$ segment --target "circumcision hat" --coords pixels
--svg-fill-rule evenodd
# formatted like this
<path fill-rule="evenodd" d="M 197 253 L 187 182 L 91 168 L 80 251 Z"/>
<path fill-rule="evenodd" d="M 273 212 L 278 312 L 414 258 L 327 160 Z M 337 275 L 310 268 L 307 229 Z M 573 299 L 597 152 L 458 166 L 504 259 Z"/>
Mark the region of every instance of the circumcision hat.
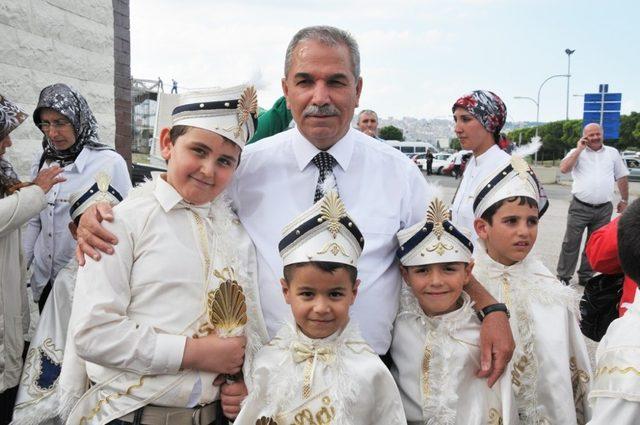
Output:
<path fill-rule="evenodd" d="M 317 261 L 340 263 L 355 266 L 364 246 L 364 237 L 353 220 L 348 214 L 345 206 L 335 190 L 330 190 L 317 202 L 309 209 L 295 218 L 283 229 L 283 237 L 279 244 L 279 250 L 285 266 L 290 264 Z"/>
<path fill-rule="evenodd" d="M 78 217 L 88 208 L 92 205 L 98 202 L 109 202 L 112 206 L 118 204 L 123 198 L 121 194 L 114 188 L 110 184 L 111 180 L 111 176 L 104 172 L 99 172 L 94 178 L 94 182 L 80 191 L 74 193 L 69 197 L 70 209 L 70 214 L 72 221 Z"/>
<path fill-rule="evenodd" d="M 172 113 L 172 125 L 186 125 L 212 131 L 232 141 L 242 148 L 253 135 L 257 128 L 258 101 L 256 89 L 252 86 L 241 85 L 228 88 L 211 90 L 186 92 L 179 95 L 178 105 L 174 109 Z"/>
<path fill-rule="evenodd" d="M 535 174 L 532 170 L 527 162 L 521 157 L 513 154 L 510 161 L 506 166 L 502 165 L 495 170 L 477 188 L 473 205 L 474 214 L 478 219 L 489 207 L 502 200 L 522 196 L 535 200 L 538 205 L 539 213 L 539 217 L 542 217 L 549 205 L 547 197 Z"/>
<path fill-rule="evenodd" d="M 397 237 L 400 246 L 396 254 L 403 266 L 415 266 L 438 263 L 455 262 L 470 262 L 472 258 L 473 245 L 466 230 L 457 228 L 451 221 L 450 212 L 439 198 L 433 198 L 428 207 L 426 218 L 415 224 L 398 232 Z"/>

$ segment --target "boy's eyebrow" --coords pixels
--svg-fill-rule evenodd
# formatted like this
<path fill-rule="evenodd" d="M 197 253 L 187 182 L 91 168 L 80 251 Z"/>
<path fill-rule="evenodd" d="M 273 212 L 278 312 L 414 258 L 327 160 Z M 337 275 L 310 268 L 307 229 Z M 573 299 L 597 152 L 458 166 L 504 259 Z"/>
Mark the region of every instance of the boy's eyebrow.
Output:
<path fill-rule="evenodd" d="M 198 147 L 205 149 L 208 151 L 211 151 L 211 148 L 206 144 L 202 142 L 196 141 L 191 142 Z"/>

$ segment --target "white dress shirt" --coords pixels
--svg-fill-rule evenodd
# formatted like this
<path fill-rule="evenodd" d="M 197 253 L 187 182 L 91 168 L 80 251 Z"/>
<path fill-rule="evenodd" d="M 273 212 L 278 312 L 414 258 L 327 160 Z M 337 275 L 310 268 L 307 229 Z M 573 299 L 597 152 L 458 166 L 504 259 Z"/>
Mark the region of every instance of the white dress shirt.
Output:
<path fill-rule="evenodd" d="M 455 195 L 452 207 L 452 217 L 454 224 L 459 228 L 467 229 L 472 237 L 472 242 L 476 243 L 477 239 L 473 224 L 475 219 L 473 209 L 473 205 L 476 190 L 491 173 L 503 163 L 505 167 L 510 160 L 510 155 L 502 150 L 495 143 L 485 152 L 478 156 L 472 156 L 468 162 L 460 184 Z"/>
<path fill-rule="evenodd" d="M 640 335 L 638 331 L 640 324 L 640 296 L 637 289 L 635 300 L 624 316 L 612 322 L 598 347 L 596 354 L 596 374 L 593 388 L 589 395 L 589 400 L 593 407 L 593 416 L 590 425 L 628 424 L 637 423 L 640 413 L 640 350 Z"/>
<path fill-rule="evenodd" d="M 351 315 L 360 326 L 364 339 L 380 354 L 386 353 L 390 346 L 392 325 L 398 308 L 400 276 L 395 254 L 397 247 L 396 231 L 421 220 L 430 197 L 428 187 L 418 168 L 402 153 L 354 129 L 350 129 L 344 137 L 327 151 L 338 161 L 333 170 L 339 193 L 347 209 L 364 235 L 365 240 L 364 249 L 358 263 L 360 287 Z M 278 248 L 283 228 L 294 218 L 312 205 L 319 172 L 311 160 L 319 151 L 295 128 L 246 147 L 242 155 L 242 161 L 229 188 L 229 192 L 239 217 L 256 246 L 260 295 L 265 321 L 270 335 L 274 336 L 283 323 L 291 317 L 290 309 L 284 300 L 279 282 L 283 267 Z"/>
<path fill-rule="evenodd" d="M 132 186 L 126 163 L 118 153 L 110 150 L 96 150 L 84 148 L 73 163 L 65 166 L 62 175 L 67 181 L 54 185 L 46 195 L 48 205 L 41 213 L 30 220 L 23 236 L 23 242 L 25 257 L 33 272 L 31 279 L 31 285 L 35 301 L 39 299 L 43 289 L 49 281 L 54 281 L 57 274 L 73 257 L 76 243 L 69 230 L 68 225 L 71 220 L 69 213 L 70 208 L 69 199 L 73 193 L 86 189 L 88 185 L 94 181 L 94 176 L 102 171 L 108 174 L 112 177 L 111 185 L 125 198 Z M 32 179 L 36 177 L 39 172 L 38 168 L 39 154 L 31 170 Z M 46 163 L 43 168 L 47 167 Z"/>
<path fill-rule="evenodd" d="M 600 150 L 595 151 L 587 147 L 581 152 L 571 172 L 573 180 L 572 190 L 572 194 L 580 200 L 587 203 L 596 205 L 606 203 L 612 201 L 614 192 L 615 181 L 630 174 L 619 153 L 615 148 L 603 145 Z M 567 155 L 571 155 L 577 148 L 573 148 Z"/>

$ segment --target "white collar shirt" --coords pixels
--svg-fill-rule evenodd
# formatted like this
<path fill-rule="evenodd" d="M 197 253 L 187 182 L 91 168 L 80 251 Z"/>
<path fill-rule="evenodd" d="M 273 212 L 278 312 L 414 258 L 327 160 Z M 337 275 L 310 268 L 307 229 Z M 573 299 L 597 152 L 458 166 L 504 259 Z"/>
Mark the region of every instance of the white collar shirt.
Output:
<path fill-rule="evenodd" d="M 603 145 L 600 150 L 595 151 L 587 147 L 580 154 L 571 172 L 573 180 L 572 193 L 575 197 L 584 202 L 596 205 L 610 202 L 613 198 L 615 181 L 628 175 L 629 171 L 624 163 L 620 154 L 615 148 Z M 575 147 L 566 155 L 568 156 L 575 151 Z"/>
<path fill-rule="evenodd" d="M 73 257 L 76 243 L 71 234 L 68 227 L 71 220 L 69 199 L 71 195 L 85 189 L 90 183 L 94 182 L 94 176 L 102 171 L 110 175 L 112 179 L 110 184 L 125 198 L 132 186 L 126 163 L 120 155 L 110 150 L 96 150 L 85 148 L 80 153 L 74 162 L 65 166 L 62 175 L 67 180 L 54 186 L 46 195 L 47 207 L 29 221 L 23 237 L 23 245 L 26 258 L 33 272 L 31 279 L 31 287 L 34 295 L 34 299 L 38 300 L 43 289 L 49 281 L 53 282 L 58 273 Z M 32 179 L 38 175 L 38 160 L 31 168 Z M 48 166 L 44 164 L 43 169 Z"/>
<path fill-rule="evenodd" d="M 473 210 L 473 204 L 475 197 L 475 193 L 480 184 L 497 168 L 503 164 L 506 165 L 510 159 L 510 155 L 502 150 L 496 145 L 492 145 L 487 151 L 478 156 L 472 156 L 467 163 L 467 165 L 461 181 L 454 198 L 452 208 L 452 216 L 454 224 L 469 231 L 472 237 L 472 242 L 477 243 L 477 238 L 473 224 L 475 217 Z"/>
<path fill-rule="evenodd" d="M 425 213 L 429 198 L 428 187 L 420 171 L 404 154 L 354 129 L 349 129 L 346 135 L 328 150 L 338 163 L 333 169 L 339 194 L 365 237 L 364 251 L 358 262 L 360 285 L 357 299 L 351 310 L 351 315 L 359 325 L 366 340 L 380 354 L 386 353 L 390 345 L 392 325 L 398 307 L 400 278 L 395 252 L 398 246 L 396 236 L 397 231 L 420 220 Z M 262 309 L 269 334 L 273 337 L 285 321 L 291 318 L 290 309 L 285 303 L 279 282 L 283 266 L 278 250 L 283 228 L 294 218 L 312 205 L 319 172 L 311 160 L 319 151 L 295 128 L 248 146 L 243 152 L 242 161 L 229 188 L 229 192 L 239 217 L 256 246 L 258 262 L 258 276 Z"/>

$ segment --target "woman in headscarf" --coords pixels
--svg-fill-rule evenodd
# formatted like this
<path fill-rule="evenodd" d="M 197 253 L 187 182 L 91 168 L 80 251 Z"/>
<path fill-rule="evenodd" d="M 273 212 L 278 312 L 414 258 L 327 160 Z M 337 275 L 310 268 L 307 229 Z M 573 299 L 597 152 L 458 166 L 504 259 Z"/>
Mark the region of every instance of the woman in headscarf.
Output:
<path fill-rule="evenodd" d="M 472 234 L 473 242 L 478 240 L 473 226 L 474 218 L 473 208 L 474 196 L 478 185 L 482 184 L 486 177 L 502 164 L 507 165 L 511 158 L 510 153 L 524 157 L 532 154 L 540 148 L 541 143 L 537 142 L 522 146 L 514 150 L 507 138 L 500 132 L 506 121 L 507 112 L 505 104 L 494 92 L 483 90 L 476 90 L 460 98 L 454 103 L 452 110 L 454 114 L 455 132 L 463 149 L 472 151 L 472 156 L 467 162 L 463 177 L 454 197 L 452 208 L 452 217 L 456 224 L 469 230 Z M 544 188 L 539 185 L 540 195 L 539 216 L 542 217 L 548 206 L 548 200 Z"/>
<path fill-rule="evenodd" d="M 26 293 L 26 271 L 21 248 L 21 226 L 46 207 L 45 195 L 53 185 L 64 180 L 59 174 L 63 171 L 58 167 L 52 167 L 38 174 L 33 183 L 24 183 L 20 181 L 12 166 L 4 157 L 7 148 L 13 145 L 9 134 L 29 116 L 17 105 L 0 95 L 0 407 L 0 424 L 10 423 L 18 383 L 22 367 L 23 337 L 29 326 L 29 310 Z"/>
<path fill-rule="evenodd" d="M 473 225 L 474 218 L 473 207 L 473 198 L 476 187 L 481 182 L 502 163 L 507 164 L 511 157 L 499 147 L 500 137 L 500 132 L 506 121 L 507 112 L 505 104 L 495 93 L 484 90 L 477 90 L 459 98 L 452 107 L 455 125 L 455 132 L 463 149 L 472 151 L 473 156 L 468 161 L 460 184 L 456 192 L 452 206 L 453 218 L 456 224 L 467 229 L 472 233 L 474 241 L 477 240 Z"/>
<path fill-rule="evenodd" d="M 55 84 L 45 88 L 41 91 L 37 107 L 33 114 L 34 121 L 43 134 L 43 152 L 32 168 L 32 174 L 56 164 L 63 168 L 66 182 L 47 194 L 47 208 L 36 217 L 29 222 L 24 239 L 25 255 L 32 268 L 31 286 L 34 298 L 42 309 L 57 274 L 72 259 L 76 243 L 68 229 L 70 205 L 68 201 L 72 193 L 79 191 L 100 172 L 108 174 L 111 178 L 111 185 L 125 198 L 132 185 L 125 160 L 111 148 L 99 142 L 96 120 L 84 97 L 72 88 L 64 84 Z"/>

